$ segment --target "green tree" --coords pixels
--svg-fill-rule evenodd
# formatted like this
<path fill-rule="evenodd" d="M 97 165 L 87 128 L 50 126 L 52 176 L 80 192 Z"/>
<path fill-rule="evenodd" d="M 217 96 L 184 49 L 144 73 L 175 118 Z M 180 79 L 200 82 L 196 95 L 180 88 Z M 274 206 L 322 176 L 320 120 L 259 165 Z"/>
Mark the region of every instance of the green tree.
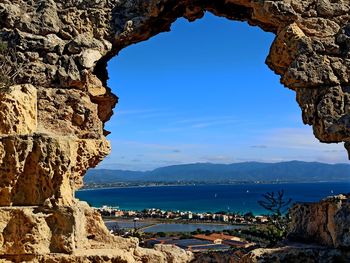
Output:
<path fill-rule="evenodd" d="M 246 218 L 247 219 L 255 217 L 254 216 L 254 214 L 252 212 L 248 212 L 243 215 L 245 219 Z"/>
<path fill-rule="evenodd" d="M 157 232 L 157 236 L 160 237 L 166 237 L 166 233 L 164 232 Z"/>
<path fill-rule="evenodd" d="M 272 192 L 267 193 L 262 195 L 264 199 L 259 201 L 258 200 L 258 204 L 268 211 L 270 212 L 269 220 L 269 224 L 267 228 L 267 233 L 269 237 L 270 245 L 275 245 L 278 241 L 282 240 L 286 237 L 288 229 L 289 217 L 287 212 L 293 199 L 284 197 L 284 191 L 282 190 L 276 193 Z"/>

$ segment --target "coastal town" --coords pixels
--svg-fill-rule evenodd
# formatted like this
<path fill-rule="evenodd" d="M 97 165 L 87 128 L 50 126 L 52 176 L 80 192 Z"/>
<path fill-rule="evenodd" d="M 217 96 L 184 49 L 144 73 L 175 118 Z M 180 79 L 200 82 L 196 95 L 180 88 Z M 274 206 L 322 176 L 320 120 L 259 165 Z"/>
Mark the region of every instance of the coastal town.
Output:
<path fill-rule="evenodd" d="M 269 216 L 255 216 L 251 213 L 242 214 L 226 212 L 225 211 L 213 213 L 209 212 L 203 213 L 198 213 L 190 211 L 170 211 L 153 208 L 140 211 L 134 210 L 122 210 L 117 207 L 103 206 L 99 208 L 95 208 L 103 217 L 107 226 L 111 233 L 123 236 L 136 236 L 141 240 L 140 244 L 146 247 L 151 248 L 159 244 L 167 244 L 176 246 L 195 253 L 202 253 L 215 251 L 218 252 L 231 251 L 232 249 L 249 250 L 260 246 L 256 243 L 244 238 L 244 235 L 239 234 L 242 229 L 248 229 L 248 227 L 267 224 L 269 221 Z M 178 229 L 174 232 L 160 231 L 156 231 L 152 232 L 151 228 L 155 226 L 163 226 L 165 225 L 180 226 L 185 225 L 198 226 L 196 230 L 189 232 L 185 230 Z M 234 226 L 236 230 L 230 231 L 228 227 L 226 230 L 210 230 L 200 229 L 204 226 L 218 226 L 227 227 Z M 238 235 L 231 234 L 236 232 Z"/>
<path fill-rule="evenodd" d="M 202 213 L 198 213 L 190 211 L 168 210 L 156 209 L 158 208 L 145 209 L 141 211 L 133 210 L 122 210 L 117 207 L 103 206 L 100 208 L 94 208 L 104 217 L 109 217 L 140 220 L 147 219 L 166 219 L 178 221 L 185 220 L 188 222 L 213 222 L 230 223 L 246 225 L 257 224 L 263 224 L 268 222 L 269 217 L 265 215 L 259 215 L 255 216 L 250 212 L 244 214 L 227 212 L 224 211 L 212 213 L 210 212 Z"/>

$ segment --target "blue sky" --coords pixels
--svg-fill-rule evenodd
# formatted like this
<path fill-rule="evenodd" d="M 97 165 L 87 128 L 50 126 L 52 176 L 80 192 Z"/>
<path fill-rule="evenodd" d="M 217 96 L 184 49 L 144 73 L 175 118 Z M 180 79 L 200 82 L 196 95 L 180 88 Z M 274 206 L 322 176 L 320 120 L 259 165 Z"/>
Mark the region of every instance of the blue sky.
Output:
<path fill-rule="evenodd" d="M 109 62 L 108 68 L 110 77 L 109 85 L 120 101 L 111 120 L 105 127 L 113 133 L 107 137 L 112 142 L 112 153 L 100 164 L 99 168 L 145 170 L 167 165 L 198 162 L 227 163 L 249 161 L 258 161 L 273 162 L 289 160 L 332 162 L 347 162 L 346 153 L 342 145 L 327 145 L 319 143 L 313 136 L 311 127 L 302 125 L 301 112 L 295 100 L 295 93 L 279 84 L 279 78 L 264 63 L 274 36 L 248 24 L 230 21 L 207 13 L 204 18 L 191 23 L 184 19 L 178 19 L 172 26 L 171 32 L 162 33 L 147 41 L 130 46 L 121 51 L 119 55 Z"/>

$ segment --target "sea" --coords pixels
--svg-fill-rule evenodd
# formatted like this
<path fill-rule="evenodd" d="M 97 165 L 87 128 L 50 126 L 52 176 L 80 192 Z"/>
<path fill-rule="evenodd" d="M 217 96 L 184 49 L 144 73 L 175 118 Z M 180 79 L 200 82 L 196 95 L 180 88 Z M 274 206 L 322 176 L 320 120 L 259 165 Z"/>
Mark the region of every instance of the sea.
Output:
<path fill-rule="evenodd" d="M 263 208 L 259 206 L 258 201 L 263 199 L 262 195 L 268 192 L 275 192 L 283 190 L 285 198 L 292 198 L 292 203 L 309 202 L 319 201 L 325 197 L 344 193 L 350 193 L 350 178 L 348 182 L 294 183 L 259 184 L 203 185 L 169 186 L 143 187 L 133 187 L 84 190 L 76 192 L 76 197 L 81 200 L 86 201 L 93 207 L 101 207 L 104 205 L 118 207 L 123 210 L 141 210 L 151 208 L 156 208 L 164 210 L 202 212 L 217 212 L 222 211 L 240 213 L 244 213 L 251 212 L 256 215 L 268 213 Z"/>

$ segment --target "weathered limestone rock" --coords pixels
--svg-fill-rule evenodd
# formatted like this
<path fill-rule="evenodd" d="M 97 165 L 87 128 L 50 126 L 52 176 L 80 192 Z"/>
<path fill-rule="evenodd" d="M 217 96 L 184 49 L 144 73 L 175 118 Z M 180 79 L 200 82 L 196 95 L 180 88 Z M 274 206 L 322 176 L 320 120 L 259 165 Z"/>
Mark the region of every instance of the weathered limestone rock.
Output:
<path fill-rule="evenodd" d="M 289 25 L 280 32 L 277 36 L 272 46 L 268 57 L 266 61 L 267 64 L 279 74 L 284 74 L 288 69 L 288 68 L 298 55 L 312 50 L 311 43 L 311 39 L 305 35 L 305 34 L 296 23 L 294 23 Z"/>
<path fill-rule="evenodd" d="M 179 247 L 172 245 L 156 245 L 155 248 L 155 250 L 161 252 L 164 256 L 165 254 L 165 261 L 168 262 L 188 262 L 192 259 L 194 258 L 192 253 L 179 248 Z"/>
<path fill-rule="evenodd" d="M 35 87 L 29 84 L 27 85 L 20 85 L 4 88 L 2 92 L 0 89 L 0 136 L 11 135 L 20 135 L 33 134 L 37 129 L 37 91 Z"/>
<path fill-rule="evenodd" d="M 350 262 L 350 207 L 349 196 L 341 195 L 327 198 L 318 203 L 313 203 L 297 204 L 290 209 L 290 218 L 291 216 L 290 231 L 288 236 L 288 240 L 302 242 L 304 243 L 293 243 L 279 247 L 270 249 L 256 249 L 241 258 L 239 263 L 257 263 L 284 262 L 303 263 L 307 262 L 314 263 L 343 262 Z M 317 245 L 317 243 L 322 245 L 324 246 Z"/>
<path fill-rule="evenodd" d="M 291 239 L 302 240 L 310 242 L 315 242 L 332 247 L 350 249 L 350 207 L 349 196 L 340 195 L 338 196 L 332 197 L 325 199 L 318 203 L 297 204 L 290 210 L 291 222 L 291 227 L 289 237 Z"/>
<path fill-rule="evenodd" d="M 137 244 L 136 240 L 129 240 L 116 237 L 110 235 L 103 222 L 100 216 L 95 212 L 85 203 L 77 202 L 74 207 L 63 207 L 63 206 L 51 208 L 47 207 L 10 207 L 2 209 L 0 234 L 2 242 L 1 253 L 8 255 L 31 254 L 66 253 L 70 254 L 78 250 L 102 248 L 109 249 L 113 249 L 113 239 L 117 240 L 118 247 L 123 248 L 128 248 Z"/>
<path fill-rule="evenodd" d="M 95 166 L 109 153 L 110 149 L 109 143 L 105 139 L 95 140 L 84 140 L 65 137 L 58 137 L 37 134 L 25 136 L 10 136 L 0 138 L 0 165 L 0 206 L 7 206 L 42 205 L 48 202 L 52 205 L 72 205 L 75 203 L 74 198 L 74 190 L 78 189 L 82 184 L 82 177 L 87 169 Z"/>
<path fill-rule="evenodd" d="M 325 247 L 309 246 L 300 244 L 297 246 L 288 246 L 270 249 L 257 249 L 252 251 L 239 260 L 239 263 L 267 263 L 276 262 L 280 263 L 284 262 L 303 263 L 319 263 L 342 262 L 350 262 L 350 255 L 349 251 L 334 249 L 330 249 Z"/>
<path fill-rule="evenodd" d="M 206 253 L 199 253 L 195 255 L 195 259 L 190 263 L 238 263 L 245 253 L 246 252 L 237 250 L 239 251 L 230 250 L 232 251 L 217 252 L 213 251 Z"/>
<path fill-rule="evenodd" d="M 61 136 L 70 135 L 74 135 L 81 139 L 100 139 L 103 135 L 103 126 L 101 121 L 98 116 L 98 106 L 91 102 L 90 96 L 83 91 L 75 89 L 39 88 L 38 93 L 38 132 L 46 134 L 53 134 Z"/>
<path fill-rule="evenodd" d="M 101 59 L 102 56 L 100 52 L 96 50 L 91 50 L 90 49 L 83 51 L 83 52 L 80 57 L 79 61 L 81 65 L 82 66 L 86 68 L 90 68 L 94 67 L 97 61 Z"/>
<path fill-rule="evenodd" d="M 108 231 L 99 214 L 93 210 L 85 202 L 78 202 L 72 207 L 67 207 L 61 206 L 52 208 L 39 206 L 37 207 L 11 207 L 0 209 L 0 260 L 5 259 L 12 260 L 16 258 L 16 255 L 34 255 L 29 257 L 34 262 L 40 262 L 40 259 L 51 260 L 60 260 L 67 257 L 58 254 L 73 254 L 72 261 L 89 258 L 90 252 L 92 263 L 98 257 L 106 258 L 104 262 L 115 262 L 119 257 L 122 262 L 138 262 L 138 260 L 144 262 L 176 262 L 178 263 L 187 262 L 192 258 L 192 254 L 176 247 L 168 246 L 159 246 L 155 250 L 145 249 L 138 247 L 138 240 L 132 238 L 128 239 L 112 236 Z"/>
<path fill-rule="evenodd" d="M 0 0 L 0 40 L 7 42 L 10 52 L 8 65 L 16 74 L 12 86 L 0 83 L 0 255 L 2 261 L 53 262 L 187 262 L 192 256 L 183 251 L 160 246 L 157 251 L 138 248 L 136 240 L 125 240 L 109 235 L 97 214 L 74 199 L 74 191 L 81 186 L 83 176 L 88 168 L 96 166 L 109 152 L 109 145 L 105 138 L 104 124 L 111 116 L 118 99 L 107 86 L 107 62 L 124 47 L 147 39 L 161 32 L 168 31 L 172 23 L 179 17 L 184 17 L 191 21 L 201 18 L 207 11 L 232 20 L 245 21 L 277 35 L 266 62 L 272 70 L 281 76 L 281 82 L 287 87 L 294 90 L 303 115 L 304 123 L 313 126 L 314 134 L 320 141 L 328 143 L 344 143 L 350 157 L 350 2 L 343 0 L 334 1 L 326 0 L 180 0 L 176 1 L 164 0 L 33 0 Z M 302 237 L 302 231 L 306 230 L 306 237 L 318 237 L 327 245 L 349 247 L 348 228 L 348 201 L 344 200 L 339 203 L 331 205 L 327 209 L 304 206 L 298 207 L 309 211 L 293 217 L 302 224 L 293 231 Z M 310 215 L 319 215 L 328 221 L 316 221 L 325 228 L 311 226 L 316 222 Z"/>
<path fill-rule="evenodd" d="M 105 85 L 107 77 L 106 62 L 124 47 L 145 40 L 160 32 L 169 30 L 171 23 L 183 15 L 191 21 L 202 17 L 206 10 L 233 20 L 242 20 L 277 34 L 266 63 L 281 77 L 281 82 L 288 87 L 295 90 L 302 110 L 307 119 L 305 123 L 313 126 L 317 138 L 324 142 L 349 142 L 347 119 L 349 115 L 348 99 L 349 65 L 348 53 L 350 48 L 349 17 L 348 13 L 350 4 L 345 1 L 310 0 L 306 1 L 295 0 L 263 1 L 241 0 L 218 1 L 190 0 L 171 1 L 167 0 L 151 1 L 137 1 L 133 0 L 117 1 L 69 1 L 57 0 L 48 2 L 40 0 L 31 2 L 2 0 L 0 7 L 2 38 L 16 47 L 18 58 L 26 64 L 26 69 L 19 73 L 18 82 L 35 84 L 37 88 L 76 88 L 91 97 L 91 102 L 97 105 L 97 111 L 92 111 L 103 123 L 111 116 L 116 100 L 109 90 L 99 84 L 98 78 Z M 331 118 L 310 109 L 304 101 L 317 106 L 326 89 L 342 89 L 341 93 L 337 95 L 330 94 L 324 106 L 330 109 Z M 83 114 L 74 115 L 74 121 L 78 126 L 84 123 Z M 344 107 L 336 102 L 340 100 L 344 101 Z M 311 89 L 314 93 L 313 98 L 309 97 Z"/>
<path fill-rule="evenodd" d="M 177 253 L 182 249 L 171 247 L 167 248 L 172 251 L 166 256 L 162 253 L 156 250 L 138 248 L 134 250 L 128 251 L 117 249 L 97 249 L 85 250 L 79 253 L 76 253 L 72 255 L 62 254 L 38 255 L 23 255 L 20 259 L 15 256 L 0 256 L 1 263 L 22 262 L 40 263 L 44 262 L 61 263 L 68 263 L 139 263 L 143 262 L 166 263 L 182 263 L 191 262 L 192 256 L 187 258 L 186 261 L 182 261 L 181 257 L 179 258 Z"/>

